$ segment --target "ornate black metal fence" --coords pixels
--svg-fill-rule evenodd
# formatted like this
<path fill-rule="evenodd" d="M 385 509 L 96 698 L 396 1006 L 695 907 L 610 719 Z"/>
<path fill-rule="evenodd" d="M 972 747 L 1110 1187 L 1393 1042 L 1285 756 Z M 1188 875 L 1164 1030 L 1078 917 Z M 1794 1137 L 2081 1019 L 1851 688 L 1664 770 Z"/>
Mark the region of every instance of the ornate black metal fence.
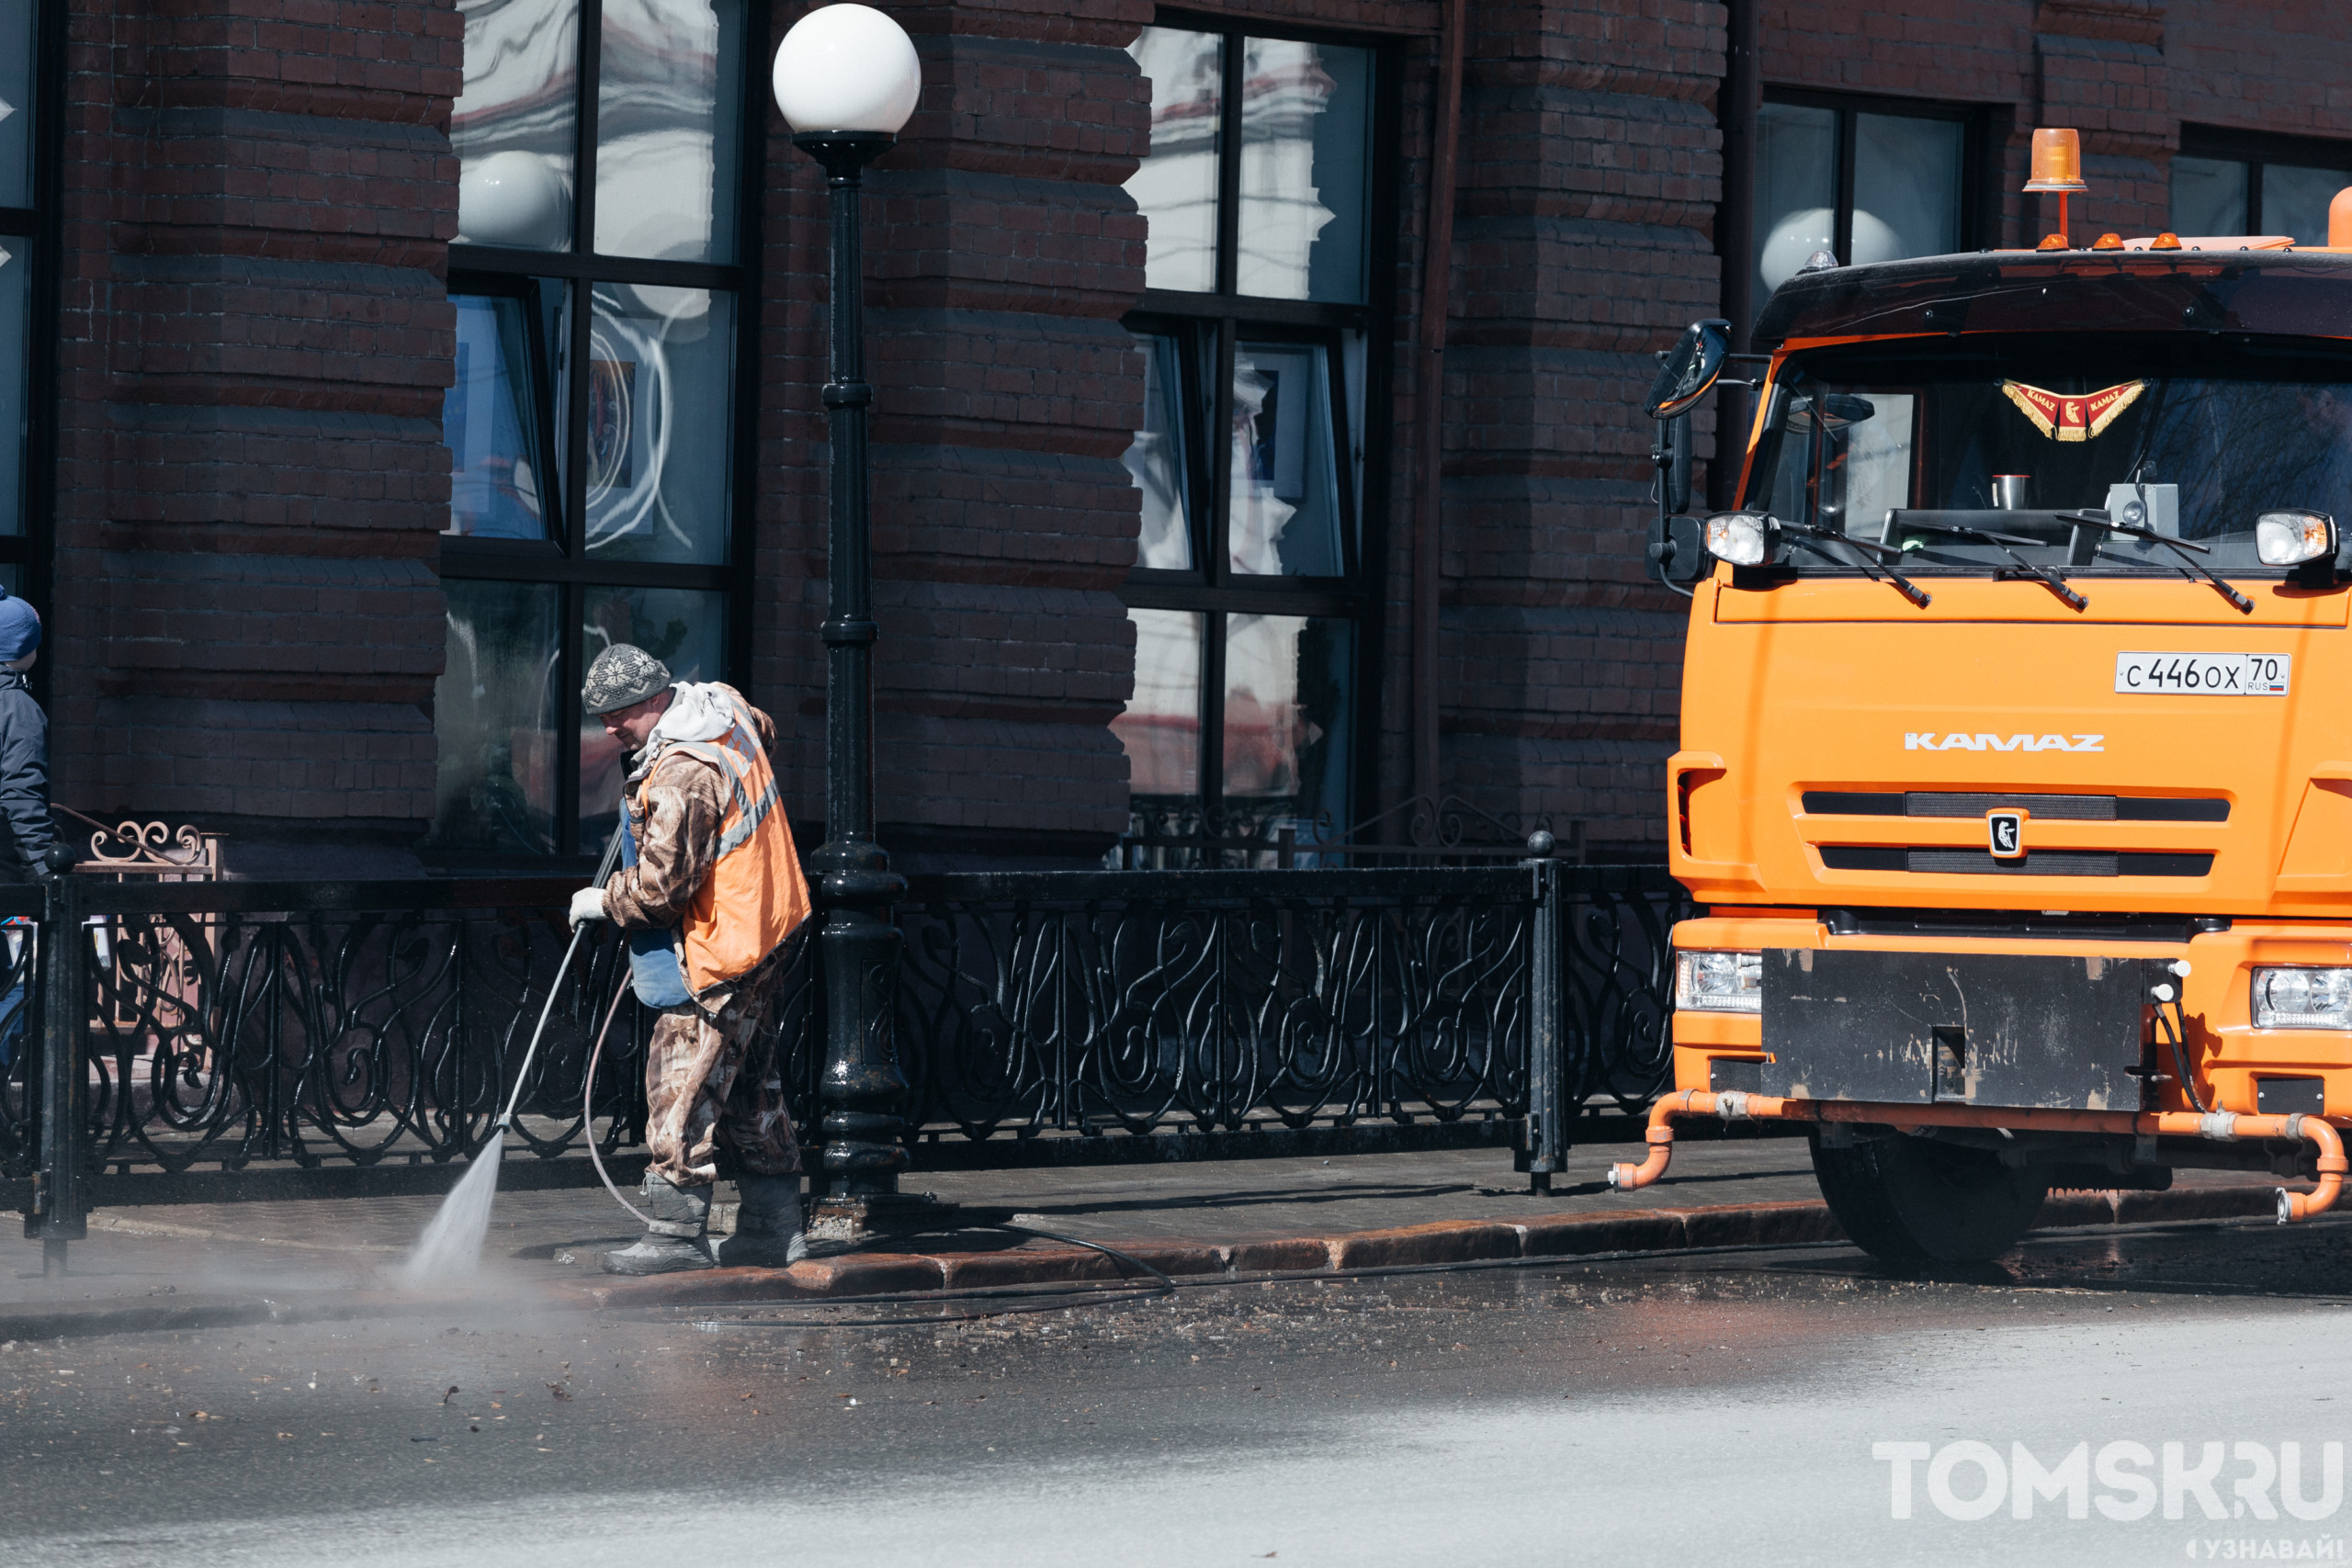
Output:
<path fill-rule="evenodd" d="M 904 939 L 895 1016 L 916 1168 L 1213 1155 L 1514 1141 L 1539 1181 L 1559 1165 L 1588 1103 L 1639 1108 L 1668 1070 L 1668 931 L 1684 900 L 1662 871 L 1535 860 L 1470 867 L 938 875 L 916 879 L 896 919 Z M 353 884 L 119 883 L 66 876 L 50 891 L 0 890 L 0 1174 L 33 1179 L 32 1230 L 61 1239 L 77 1233 L 93 1173 L 432 1165 L 470 1154 L 488 1137 L 563 953 L 569 882 L 536 880 Z M 562 981 L 509 1150 L 551 1160 L 641 1141 L 644 1010 L 619 998 L 620 950 L 605 931 Z M 772 1018 L 798 1121 L 813 1122 L 822 1056 L 821 989 L 804 953 L 794 964 Z M 590 1046 L 612 1019 L 590 1099 Z"/>

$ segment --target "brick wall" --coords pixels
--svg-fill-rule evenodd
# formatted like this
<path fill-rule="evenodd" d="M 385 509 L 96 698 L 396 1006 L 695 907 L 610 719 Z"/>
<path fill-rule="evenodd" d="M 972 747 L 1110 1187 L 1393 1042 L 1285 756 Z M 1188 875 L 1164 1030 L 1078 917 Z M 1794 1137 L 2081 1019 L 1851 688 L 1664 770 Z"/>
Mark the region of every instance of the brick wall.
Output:
<path fill-rule="evenodd" d="M 438 418 L 454 344 L 443 283 L 458 173 L 445 136 L 462 48 L 453 7 L 276 0 L 164 10 L 93 0 L 72 16 L 51 692 L 59 798 L 85 808 L 216 820 L 260 863 L 309 832 L 396 863 L 432 813 L 431 695 L 445 632 L 434 563 L 448 486 Z M 1405 794 L 1410 538 L 1419 399 L 1443 396 L 1442 784 L 1490 810 L 1585 819 L 1596 839 L 1654 842 L 1679 694 L 1679 604 L 1640 578 L 1649 432 L 1633 412 L 1654 349 L 1717 304 L 1713 232 L 1724 11 L 1705 0 L 1521 0 L 1473 7 L 1444 386 L 1423 388 L 1414 374 L 1437 17 L 1434 0 L 1235 0 L 1228 11 L 1404 38 L 1394 422 L 1367 433 L 1391 479 L 1386 572 L 1374 805 Z M 924 57 L 925 95 L 901 145 L 872 174 L 867 209 L 883 839 L 916 864 L 989 851 L 1066 863 L 1089 857 L 1125 822 L 1125 762 L 1105 726 L 1129 693 L 1133 647 L 1116 592 L 1134 553 L 1137 506 L 1119 457 L 1139 414 L 1140 363 L 1118 321 L 1141 292 L 1143 225 L 1121 190 L 1148 136 L 1148 94 L 1123 49 L 1152 14 L 1148 0 L 934 0 L 896 8 Z M 2324 6 L 2178 0 L 1934 0 L 1910 6 L 1781 1 L 1763 8 L 1761 74 L 1771 85 L 1986 105 L 2003 128 L 1999 241 L 2030 241 L 2052 217 L 2017 192 L 2033 125 L 2080 128 L 2094 190 L 2075 208 L 2078 230 L 2161 228 L 2182 122 L 2352 139 L 2352 50 Z M 782 774 L 798 818 L 822 809 L 824 200 L 815 170 L 764 105 L 768 138 L 752 693 L 783 724 Z"/>
<path fill-rule="evenodd" d="M 1441 729 L 1445 787 L 1489 811 L 1584 820 L 1594 840 L 1656 841 L 1665 761 L 1675 737 L 1682 604 L 1641 576 L 1650 432 L 1634 404 L 1652 372 L 1647 355 L 1692 319 L 1713 312 L 1718 283 L 1710 230 L 1721 172 L 1713 96 L 1723 68 L 1722 8 L 1688 0 L 1538 0 L 1536 4 L 1476 7 L 1464 86 L 1462 164 L 1446 381 Z"/>
<path fill-rule="evenodd" d="M 448 470 L 438 412 L 455 350 L 442 280 L 457 179 L 445 132 L 459 69 L 459 22 L 450 6 L 254 0 L 216 6 L 153 8 L 103 2 L 72 7 L 65 158 L 59 491 L 49 670 L 57 799 L 90 810 L 208 818 L 266 860 L 271 844 L 323 831 L 349 850 L 345 862 L 398 867 L 431 812 L 435 757 L 428 705 L 442 660 L 443 604 L 430 564 L 447 510 Z"/>

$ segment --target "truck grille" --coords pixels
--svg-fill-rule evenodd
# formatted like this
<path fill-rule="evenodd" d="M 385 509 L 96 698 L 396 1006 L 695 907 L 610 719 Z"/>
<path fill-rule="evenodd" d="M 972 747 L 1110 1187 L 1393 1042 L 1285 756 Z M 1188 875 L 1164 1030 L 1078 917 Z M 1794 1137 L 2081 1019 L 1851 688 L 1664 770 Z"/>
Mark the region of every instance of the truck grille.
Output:
<path fill-rule="evenodd" d="M 1825 867 L 1834 870 L 1904 872 L 1920 874 L 2094 877 L 2132 876 L 2198 877 L 2209 874 L 2214 856 L 2211 852 L 2120 852 L 2037 850 L 2015 860 L 1996 859 L 1989 851 L 1944 847 L 1858 846 L 1819 846 Z"/>
<path fill-rule="evenodd" d="M 1802 796 L 1804 812 L 1818 816 L 1881 816 L 1950 818 L 1979 818 L 1995 809 L 2024 809 L 2034 818 L 2047 820 L 2093 820 L 2223 822 L 2229 818 L 2230 802 L 2221 798 L 2117 796 L 2113 795 L 1978 792 L 1859 792 L 1809 791 Z"/>

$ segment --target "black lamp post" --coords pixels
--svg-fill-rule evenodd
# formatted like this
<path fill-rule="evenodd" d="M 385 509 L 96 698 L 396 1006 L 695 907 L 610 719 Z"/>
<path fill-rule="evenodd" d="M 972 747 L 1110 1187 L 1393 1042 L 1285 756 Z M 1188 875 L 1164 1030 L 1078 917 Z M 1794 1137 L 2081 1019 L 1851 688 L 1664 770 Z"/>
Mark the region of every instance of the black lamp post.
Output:
<path fill-rule="evenodd" d="M 920 96 L 920 66 L 912 44 L 895 20 L 866 6 L 843 2 L 813 10 L 786 34 L 775 62 L 775 95 L 799 147 L 826 169 L 830 209 L 830 379 L 822 393 L 829 418 L 829 610 L 821 633 L 827 648 L 827 840 L 810 859 L 822 924 L 819 935 L 828 1022 L 821 1174 L 809 1231 L 818 1239 L 858 1240 L 890 1211 L 926 1203 L 898 1193 L 898 1174 L 907 1164 L 899 1112 L 909 1087 L 896 1059 L 892 1010 L 899 937 L 889 909 L 905 888 L 874 834 L 873 649 L 867 421 L 873 389 L 863 379 L 861 177 L 865 164 L 891 147 Z"/>

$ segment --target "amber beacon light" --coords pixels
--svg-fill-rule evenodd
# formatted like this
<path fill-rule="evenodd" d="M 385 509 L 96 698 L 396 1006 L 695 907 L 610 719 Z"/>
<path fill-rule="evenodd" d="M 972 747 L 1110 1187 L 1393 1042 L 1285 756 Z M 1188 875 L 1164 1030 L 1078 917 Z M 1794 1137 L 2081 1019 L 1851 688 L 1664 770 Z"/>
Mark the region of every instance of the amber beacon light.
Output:
<path fill-rule="evenodd" d="M 2055 193 L 2059 198 L 2059 221 L 2057 231 L 2043 240 L 2039 249 L 2070 249 L 2068 197 L 2088 189 L 2082 177 L 2079 131 L 2072 129 L 2036 129 L 2031 135 L 2030 177 L 2022 188 L 2027 193 Z"/>

